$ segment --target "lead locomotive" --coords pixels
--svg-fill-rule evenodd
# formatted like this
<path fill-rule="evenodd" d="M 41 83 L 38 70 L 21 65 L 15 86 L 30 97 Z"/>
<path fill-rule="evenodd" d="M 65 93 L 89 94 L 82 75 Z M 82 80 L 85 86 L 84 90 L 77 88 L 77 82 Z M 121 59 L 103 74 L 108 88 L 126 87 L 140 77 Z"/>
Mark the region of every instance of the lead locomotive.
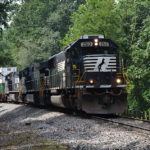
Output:
<path fill-rule="evenodd" d="M 113 41 L 109 39 L 105 39 L 102 35 L 98 36 L 91 36 L 85 35 L 80 39 L 66 47 L 63 51 L 51 57 L 46 61 L 26 68 L 18 73 L 10 74 L 6 77 L 9 92 L 7 92 L 8 98 L 9 101 L 16 100 L 14 101 L 32 102 L 39 105 L 54 105 L 56 106 L 85 111 L 87 113 L 102 114 L 123 113 L 127 108 L 127 102 L 126 83 L 125 78 L 122 71 L 123 69 L 119 60 L 119 52 L 118 47 Z M 15 77 L 17 82 L 13 82 Z M 15 89 L 13 88 L 15 85 Z"/>

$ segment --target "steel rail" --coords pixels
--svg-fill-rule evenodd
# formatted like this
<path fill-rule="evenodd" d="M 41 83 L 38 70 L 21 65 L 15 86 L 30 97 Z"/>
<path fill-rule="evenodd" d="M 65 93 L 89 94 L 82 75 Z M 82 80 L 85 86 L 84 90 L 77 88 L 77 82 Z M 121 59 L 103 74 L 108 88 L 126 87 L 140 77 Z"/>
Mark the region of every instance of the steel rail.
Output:
<path fill-rule="evenodd" d="M 150 120 L 141 119 L 132 117 L 125 116 L 121 116 L 119 117 L 124 118 L 134 120 L 141 121 L 145 122 L 150 123 Z"/>
<path fill-rule="evenodd" d="M 139 129 L 147 131 L 150 131 L 150 129 L 141 127 L 139 126 L 134 125 L 125 123 L 118 121 L 113 120 L 111 119 L 107 119 L 103 117 L 95 116 L 92 115 L 91 118 L 105 120 L 103 121 L 107 121 L 118 124 L 125 126 L 126 126 Z"/>

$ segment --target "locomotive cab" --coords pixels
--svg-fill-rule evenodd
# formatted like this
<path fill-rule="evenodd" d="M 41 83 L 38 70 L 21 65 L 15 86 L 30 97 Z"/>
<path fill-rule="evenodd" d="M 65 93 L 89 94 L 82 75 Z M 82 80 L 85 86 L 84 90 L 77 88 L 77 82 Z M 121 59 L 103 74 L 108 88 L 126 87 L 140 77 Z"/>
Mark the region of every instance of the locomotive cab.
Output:
<path fill-rule="evenodd" d="M 67 72 L 69 72 L 71 77 L 72 77 L 71 81 L 72 85 L 68 85 L 70 86 L 91 88 L 99 88 L 122 87 L 120 86 L 125 87 L 125 81 L 122 73 L 121 72 L 122 67 L 120 63 L 119 62 L 119 54 L 118 47 L 115 43 L 108 39 L 105 39 L 101 37 L 97 36 L 93 36 L 89 37 L 87 36 L 89 38 L 81 39 L 78 41 L 67 50 L 66 63 L 68 64 L 67 67 Z"/>

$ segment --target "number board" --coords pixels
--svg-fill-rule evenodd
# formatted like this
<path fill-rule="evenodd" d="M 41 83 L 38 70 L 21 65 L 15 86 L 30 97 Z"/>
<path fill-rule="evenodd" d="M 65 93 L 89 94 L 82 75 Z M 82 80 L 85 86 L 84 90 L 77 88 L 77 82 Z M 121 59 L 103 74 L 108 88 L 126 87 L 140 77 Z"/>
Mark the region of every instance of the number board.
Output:
<path fill-rule="evenodd" d="M 101 41 L 100 43 L 99 41 L 99 46 L 102 47 L 109 47 L 109 45 L 110 47 L 109 42 Z"/>
<path fill-rule="evenodd" d="M 93 42 L 81 42 L 81 47 L 92 47 L 93 46 Z"/>

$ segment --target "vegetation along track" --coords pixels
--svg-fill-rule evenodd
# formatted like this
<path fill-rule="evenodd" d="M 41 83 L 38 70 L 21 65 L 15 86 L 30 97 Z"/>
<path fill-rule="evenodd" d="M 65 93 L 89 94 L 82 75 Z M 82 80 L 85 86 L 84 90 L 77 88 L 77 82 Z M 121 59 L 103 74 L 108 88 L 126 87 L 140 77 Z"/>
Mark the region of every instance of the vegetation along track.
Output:
<path fill-rule="evenodd" d="M 121 125 L 130 127 L 143 130 L 148 131 L 150 131 L 150 121 L 146 121 L 133 118 L 123 117 L 118 116 L 116 117 L 109 117 L 109 119 L 107 115 L 107 117 L 105 116 L 89 115 L 87 116 L 94 119 L 100 119 L 106 121 L 107 121 Z"/>

